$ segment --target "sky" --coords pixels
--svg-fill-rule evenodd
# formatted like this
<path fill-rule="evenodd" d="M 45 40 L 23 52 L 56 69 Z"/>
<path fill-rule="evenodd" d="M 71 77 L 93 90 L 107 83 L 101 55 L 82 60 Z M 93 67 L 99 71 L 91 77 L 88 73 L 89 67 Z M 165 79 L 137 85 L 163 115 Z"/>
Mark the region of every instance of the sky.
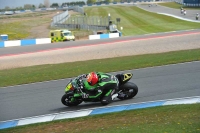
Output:
<path fill-rule="evenodd" d="M 32 4 L 36 6 L 37 7 L 38 7 L 40 3 L 44 4 L 44 0 L 0 0 L 0 9 L 3 9 L 7 6 L 11 7 L 9 8 L 24 7 L 25 4 Z M 52 3 L 58 3 L 60 5 L 63 3 L 73 2 L 80 1 L 86 1 L 84 0 L 49 0 L 51 6 Z"/>

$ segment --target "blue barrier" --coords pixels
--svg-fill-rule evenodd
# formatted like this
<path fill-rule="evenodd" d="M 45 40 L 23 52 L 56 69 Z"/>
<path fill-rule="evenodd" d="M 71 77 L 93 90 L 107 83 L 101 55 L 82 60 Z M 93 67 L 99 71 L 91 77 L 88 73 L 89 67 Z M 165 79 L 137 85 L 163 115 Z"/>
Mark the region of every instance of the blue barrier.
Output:
<path fill-rule="evenodd" d="M 36 44 L 36 39 L 32 39 L 28 40 L 21 40 L 21 46 L 34 45 Z"/>
<path fill-rule="evenodd" d="M 3 47 L 4 47 L 4 42 L 0 42 L 0 48 Z"/>
<path fill-rule="evenodd" d="M 104 39 L 109 38 L 109 34 L 100 34 L 100 39 Z"/>
<path fill-rule="evenodd" d="M 31 45 L 46 44 L 51 43 L 51 38 L 41 38 L 37 39 L 33 39 L 21 40 L 12 40 L 4 41 L 0 41 L 0 48 L 8 47 L 17 46 L 26 46 Z"/>

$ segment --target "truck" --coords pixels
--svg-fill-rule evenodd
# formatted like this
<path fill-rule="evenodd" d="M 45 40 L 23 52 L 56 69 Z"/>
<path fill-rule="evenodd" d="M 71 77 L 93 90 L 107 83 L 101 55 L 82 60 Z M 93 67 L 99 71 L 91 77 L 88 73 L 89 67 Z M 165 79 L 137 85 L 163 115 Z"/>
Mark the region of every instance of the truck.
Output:
<path fill-rule="evenodd" d="M 75 37 L 72 32 L 66 29 L 62 29 L 58 30 L 51 30 L 50 33 L 51 42 L 54 43 L 52 42 L 56 42 L 71 41 L 75 41 Z"/>

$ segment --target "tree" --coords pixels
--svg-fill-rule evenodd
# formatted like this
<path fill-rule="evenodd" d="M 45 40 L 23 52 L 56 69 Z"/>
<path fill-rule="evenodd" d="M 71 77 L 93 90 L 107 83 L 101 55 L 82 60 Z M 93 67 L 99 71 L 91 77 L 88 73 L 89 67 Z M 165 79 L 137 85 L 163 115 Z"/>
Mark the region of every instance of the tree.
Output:
<path fill-rule="evenodd" d="M 106 3 L 110 3 L 114 0 L 105 0 Z"/>
<path fill-rule="evenodd" d="M 78 2 L 74 2 L 62 3 L 61 7 L 62 5 L 62 7 L 69 6 L 75 6 L 73 5 L 80 6 L 85 5 L 85 2 L 83 1 L 76 1 Z"/>
<path fill-rule="evenodd" d="M 67 7 L 69 5 L 66 3 L 62 3 L 61 7 L 62 6 L 63 7 Z"/>
<path fill-rule="evenodd" d="M 96 3 L 96 0 L 87 0 L 87 4 L 92 4 Z"/>
<path fill-rule="evenodd" d="M 45 6 L 45 4 L 44 6 L 41 2 L 38 7 L 40 8 L 44 8 Z"/>
<path fill-rule="evenodd" d="M 25 4 L 24 7 L 24 9 L 32 9 L 33 5 L 29 4 Z"/>
<path fill-rule="evenodd" d="M 54 3 L 49 7 L 54 8 L 55 8 L 59 7 L 58 3 Z"/>
<path fill-rule="evenodd" d="M 120 2 L 122 0 L 113 0 L 113 2 Z"/>
<path fill-rule="evenodd" d="M 9 10 L 10 8 L 11 7 L 7 6 L 6 5 L 5 10 Z"/>
<path fill-rule="evenodd" d="M 49 0 L 44 0 L 44 3 L 45 7 L 49 8 L 50 7 L 50 3 Z"/>
<path fill-rule="evenodd" d="M 32 9 L 35 9 L 37 7 L 34 5 L 32 5 Z"/>

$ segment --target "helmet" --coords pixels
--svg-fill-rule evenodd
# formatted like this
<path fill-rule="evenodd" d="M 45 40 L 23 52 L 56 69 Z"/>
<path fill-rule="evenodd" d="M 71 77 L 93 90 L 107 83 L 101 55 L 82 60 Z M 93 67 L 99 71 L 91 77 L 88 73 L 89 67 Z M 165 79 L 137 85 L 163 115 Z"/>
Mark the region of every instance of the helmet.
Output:
<path fill-rule="evenodd" d="M 92 72 L 88 74 L 87 77 L 87 82 L 91 85 L 93 86 L 94 85 L 98 82 L 98 77 L 96 73 L 94 72 Z"/>

